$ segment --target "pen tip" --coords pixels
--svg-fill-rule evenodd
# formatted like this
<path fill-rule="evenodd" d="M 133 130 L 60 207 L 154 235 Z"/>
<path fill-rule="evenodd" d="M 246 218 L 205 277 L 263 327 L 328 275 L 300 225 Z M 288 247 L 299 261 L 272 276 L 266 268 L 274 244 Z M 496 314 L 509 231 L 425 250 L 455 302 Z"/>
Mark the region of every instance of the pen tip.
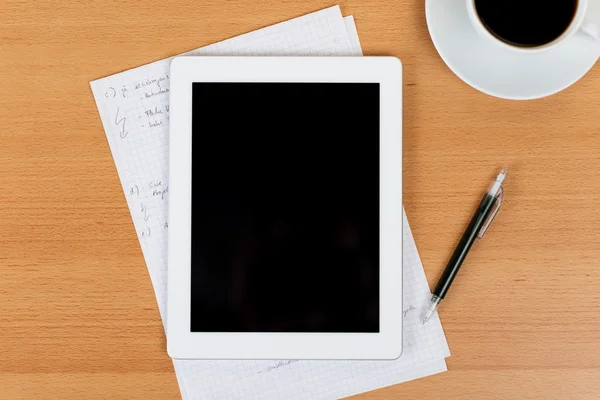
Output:
<path fill-rule="evenodd" d="M 503 168 L 497 176 L 495 183 L 498 184 L 502 185 L 504 182 L 507 176 L 508 170 L 507 168 Z"/>

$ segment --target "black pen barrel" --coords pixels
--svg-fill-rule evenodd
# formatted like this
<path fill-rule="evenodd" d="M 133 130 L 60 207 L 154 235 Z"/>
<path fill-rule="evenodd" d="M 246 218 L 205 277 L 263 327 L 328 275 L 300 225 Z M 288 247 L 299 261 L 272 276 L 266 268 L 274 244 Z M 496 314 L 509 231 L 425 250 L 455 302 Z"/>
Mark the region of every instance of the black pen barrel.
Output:
<path fill-rule="evenodd" d="M 475 240 L 482 227 L 497 201 L 497 197 L 490 194 L 486 193 L 479 205 L 456 249 L 452 255 L 439 281 L 434 290 L 433 294 L 438 296 L 443 299 L 457 274 Z"/>

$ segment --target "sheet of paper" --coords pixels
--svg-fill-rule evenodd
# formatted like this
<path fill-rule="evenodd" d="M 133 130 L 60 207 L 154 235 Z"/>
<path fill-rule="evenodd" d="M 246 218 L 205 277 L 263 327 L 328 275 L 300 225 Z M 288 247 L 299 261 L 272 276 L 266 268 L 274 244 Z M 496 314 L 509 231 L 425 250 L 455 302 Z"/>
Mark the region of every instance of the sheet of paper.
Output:
<path fill-rule="evenodd" d="M 404 353 L 400 359 L 392 362 L 300 361 L 173 361 L 184 399 L 228 398 L 335 398 L 381 387 L 385 376 L 392 384 L 441 371 L 440 363 L 449 353 L 439 320 L 435 319 L 422 328 L 417 320 L 417 311 L 429 295 L 427 283 L 415 249 L 409 250 L 404 256 L 412 254 L 412 258 L 405 260 L 405 322 Z M 92 82 L 91 85 L 150 274 L 163 320 L 165 316 L 167 266 L 166 262 L 167 230 L 168 173 L 169 59 L 167 59 Z M 187 53 L 186 55 L 362 55 L 353 19 L 342 20 L 340 9 L 336 6 Z M 406 238 L 409 228 L 405 225 L 405 245 L 415 242 Z"/>

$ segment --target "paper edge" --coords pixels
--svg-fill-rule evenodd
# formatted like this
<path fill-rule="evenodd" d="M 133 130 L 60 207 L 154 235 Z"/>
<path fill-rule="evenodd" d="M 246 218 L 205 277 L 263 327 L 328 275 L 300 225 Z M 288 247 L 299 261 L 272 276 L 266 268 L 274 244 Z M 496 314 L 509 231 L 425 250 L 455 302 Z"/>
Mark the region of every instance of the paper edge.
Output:
<path fill-rule="evenodd" d="M 363 54 L 355 21 L 353 16 L 351 15 L 343 18 L 351 45 L 353 50 L 357 53 L 356 56 L 362 56 Z"/>

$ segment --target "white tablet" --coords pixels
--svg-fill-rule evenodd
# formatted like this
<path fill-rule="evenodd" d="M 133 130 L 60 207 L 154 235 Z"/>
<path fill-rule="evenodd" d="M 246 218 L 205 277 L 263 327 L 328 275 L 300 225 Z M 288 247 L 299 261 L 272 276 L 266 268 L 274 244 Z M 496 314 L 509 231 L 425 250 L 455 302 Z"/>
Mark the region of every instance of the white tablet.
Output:
<path fill-rule="evenodd" d="M 171 62 L 170 105 L 169 271 L 167 339 L 169 355 L 179 359 L 396 359 L 402 352 L 402 66 L 397 58 L 388 57 L 333 58 L 257 57 L 180 57 Z"/>

